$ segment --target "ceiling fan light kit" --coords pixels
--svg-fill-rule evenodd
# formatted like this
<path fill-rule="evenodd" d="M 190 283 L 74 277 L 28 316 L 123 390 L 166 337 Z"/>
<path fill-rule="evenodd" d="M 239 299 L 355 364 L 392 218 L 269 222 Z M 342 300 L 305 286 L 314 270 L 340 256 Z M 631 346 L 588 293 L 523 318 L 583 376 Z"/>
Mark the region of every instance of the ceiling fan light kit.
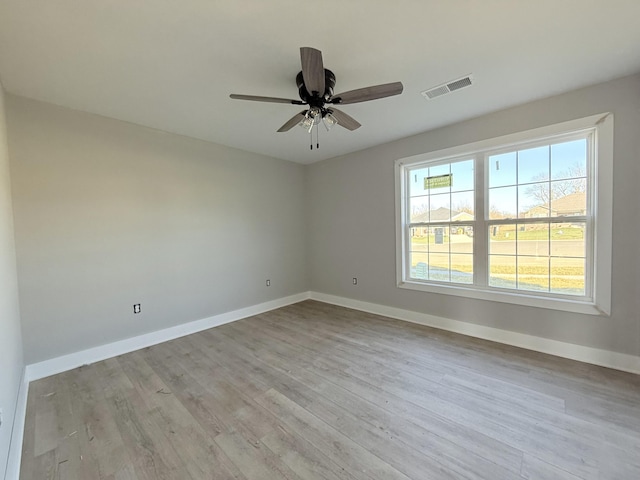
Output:
<path fill-rule="evenodd" d="M 230 98 L 243 100 L 300 105 L 306 105 L 310 108 L 295 115 L 276 131 L 281 132 L 286 132 L 298 124 L 311 134 L 314 126 L 318 127 L 321 122 L 328 131 L 337 124 L 351 131 L 355 130 L 362 125 L 347 114 L 329 105 L 344 105 L 363 102 L 401 94 L 404 88 L 401 82 L 396 82 L 362 88 L 334 95 L 334 90 L 336 78 L 332 71 L 324 68 L 322 54 L 319 50 L 309 47 L 300 47 L 300 53 L 302 70 L 297 74 L 296 79 L 300 100 L 237 94 L 231 94 Z"/>
<path fill-rule="evenodd" d="M 338 120 L 336 118 L 331 112 L 331 110 L 328 110 L 326 114 L 323 116 L 323 120 L 325 127 L 328 131 L 330 131 L 332 127 L 338 124 Z"/>

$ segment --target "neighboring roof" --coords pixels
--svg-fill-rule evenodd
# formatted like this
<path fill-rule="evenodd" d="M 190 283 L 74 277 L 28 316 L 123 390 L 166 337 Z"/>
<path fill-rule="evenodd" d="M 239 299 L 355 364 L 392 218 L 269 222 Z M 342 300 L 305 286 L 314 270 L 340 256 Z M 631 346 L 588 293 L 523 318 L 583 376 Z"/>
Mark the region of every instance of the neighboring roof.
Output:
<path fill-rule="evenodd" d="M 438 222 L 447 222 L 451 220 L 468 220 L 473 218 L 472 215 L 465 212 L 461 212 L 454 210 L 450 210 L 444 207 L 437 208 L 438 209 L 421 213 L 413 216 L 412 221 L 417 223 Z"/>
<path fill-rule="evenodd" d="M 455 211 L 442 207 L 438 208 L 438 209 L 430 211 L 430 222 L 439 221 L 450 221 L 451 217 L 455 215 L 460 212 Z"/>
<path fill-rule="evenodd" d="M 586 210 L 586 193 L 582 192 L 577 192 L 551 201 L 551 206 L 552 210 L 559 213 L 564 212 L 571 212 L 582 211 Z"/>
<path fill-rule="evenodd" d="M 527 214 L 544 211 L 545 212 L 551 211 L 555 215 L 567 215 L 581 213 L 586 210 L 586 193 L 582 192 L 575 192 L 577 193 L 570 194 L 560 198 L 551 200 L 551 206 L 547 203 L 533 207 L 526 212 L 525 215 Z"/>

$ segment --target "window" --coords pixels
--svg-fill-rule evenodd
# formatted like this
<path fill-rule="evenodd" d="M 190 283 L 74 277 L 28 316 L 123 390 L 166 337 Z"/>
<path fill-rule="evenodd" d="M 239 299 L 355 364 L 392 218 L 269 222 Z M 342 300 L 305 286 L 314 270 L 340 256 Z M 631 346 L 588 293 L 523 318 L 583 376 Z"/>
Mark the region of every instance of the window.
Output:
<path fill-rule="evenodd" d="M 396 162 L 397 189 L 398 285 L 405 288 L 585 313 L 608 314 L 610 309 L 611 199 L 613 123 L 612 114 L 596 116 L 464 146 L 403 159 Z"/>
<path fill-rule="evenodd" d="M 464 158 L 453 161 L 420 164 L 407 168 L 408 182 L 408 231 L 409 265 L 408 276 L 413 279 L 466 284 L 473 284 L 473 234 L 475 222 L 474 207 L 475 200 L 474 185 L 474 158 Z"/>

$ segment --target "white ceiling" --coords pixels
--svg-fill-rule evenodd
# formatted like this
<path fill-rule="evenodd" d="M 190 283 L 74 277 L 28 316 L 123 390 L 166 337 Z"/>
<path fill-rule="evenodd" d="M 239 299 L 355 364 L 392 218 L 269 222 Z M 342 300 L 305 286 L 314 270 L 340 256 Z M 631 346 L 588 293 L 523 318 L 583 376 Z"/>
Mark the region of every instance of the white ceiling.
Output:
<path fill-rule="evenodd" d="M 242 0 L 0 0 L 0 78 L 7 92 L 305 164 L 344 154 L 524 102 L 640 71 L 640 0 Z M 300 69 L 299 46 L 312 46 L 323 51 L 325 67 L 337 74 L 336 92 L 401 80 L 405 87 L 403 95 L 360 104 L 341 107 L 364 125 L 353 133 L 337 127 L 328 133 L 320 127 L 320 150 L 309 151 L 309 135 L 299 128 L 281 134 L 275 131 L 303 107 L 231 100 L 229 93 L 298 98 L 294 77 Z M 474 74 L 474 86 L 427 102 L 419 92 L 470 73 Z"/>

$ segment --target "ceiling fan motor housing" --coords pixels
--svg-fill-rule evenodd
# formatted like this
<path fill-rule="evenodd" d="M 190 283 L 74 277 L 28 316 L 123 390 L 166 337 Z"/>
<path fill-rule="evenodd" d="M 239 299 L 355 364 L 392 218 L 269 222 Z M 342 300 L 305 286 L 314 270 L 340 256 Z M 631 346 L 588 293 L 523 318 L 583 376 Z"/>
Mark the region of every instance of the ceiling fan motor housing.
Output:
<path fill-rule="evenodd" d="M 324 67 L 321 51 L 310 47 L 300 47 L 300 57 L 302 69 L 296 76 L 296 83 L 300 100 L 283 98 L 248 95 L 230 94 L 233 99 L 308 106 L 308 109 L 296 114 L 276 131 L 284 133 L 300 123 L 306 128 L 318 125 L 323 119 L 326 126 L 338 124 L 348 130 L 354 131 L 361 126 L 359 122 L 332 105 L 346 105 L 374 100 L 400 94 L 403 90 L 402 82 L 396 82 L 372 86 L 343 92 L 334 97 L 334 90 L 336 79 L 334 73 Z"/>
<path fill-rule="evenodd" d="M 304 82 L 302 71 L 297 74 L 296 79 L 296 83 L 298 87 L 300 98 L 311 107 L 316 107 L 322 109 L 327 100 L 333 95 L 336 79 L 334 73 L 328 69 L 324 69 L 325 77 L 325 89 L 322 95 L 312 95 L 308 92 Z"/>

